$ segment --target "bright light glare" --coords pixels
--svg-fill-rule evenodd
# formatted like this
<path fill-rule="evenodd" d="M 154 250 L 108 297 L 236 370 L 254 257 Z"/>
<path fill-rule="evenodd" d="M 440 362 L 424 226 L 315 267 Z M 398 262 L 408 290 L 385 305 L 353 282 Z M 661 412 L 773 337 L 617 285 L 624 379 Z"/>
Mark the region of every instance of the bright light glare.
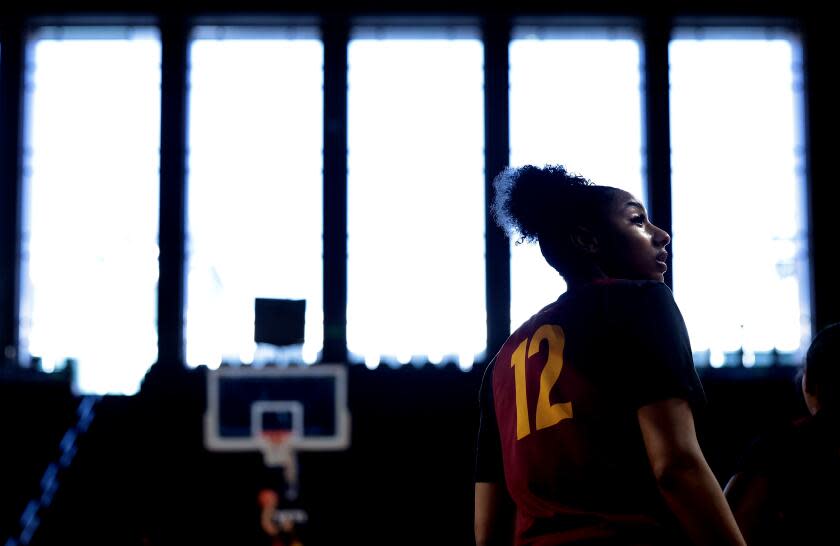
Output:
<path fill-rule="evenodd" d="M 348 130 L 349 134 L 347 342 L 352 355 L 366 355 L 369 366 L 377 354 L 388 360 L 406 361 L 406 355 L 471 355 L 483 353 L 486 343 L 484 232 L 483 79 L 483 47 L 477 39 L 353 39 L 349 46 Z"/>
<path fill-rule="evenodd" d="M 157 358 L 156 304 L 157 300 L 158 254 L 160 79 L 161 48 L 156 32 L 149 29 L 43 29 L 33 34 L 29 45 L 29 67 L 26 101 L 27 112 L 24 163 L 24 189 L 20 329 L 22 355 L 41 358 L 44 370 L 60 369 L 69 358 L 76 361 L 75 389 L 84 394 L 132 394 L 137 392 L 146 371 Z"/>
<path fill-rule="evenodd" d="M 765 39 L 733 36 L 710 39 L 679 38 L 670 45 L 673 190 L 674 292 L 685 318 L 695 351 L 711 351 L 713 366 L 722 364 L 722 354 L 744 351 L 744 365 L 754 364 L 756 353 L 778 352 L 791 353 L 806 345 L 810 335 L 810 312 L 808 304 L 808 257 L 803 173 L 804 151 L 801 140 L 801 77 L 796 41 L 788 38 Z"/>
<path fill-rule="evenodd" d="M 187 363 L 192 366 L 204 364 L 214 367 L 223 361 L 262 364 L 316 359 L 323 343 L 322 266 L 323 185 L 322 174 L 323 45 L 318 39 L 254 38 L 213 39 L 200 37 L 192 41 L 190 59 L 188 220 L 189 234 L 186 327 Z M 306 299 L 304 346 L 296 349 L 259 347 L 254 343 L 254 299 L 259 298 Z"/>

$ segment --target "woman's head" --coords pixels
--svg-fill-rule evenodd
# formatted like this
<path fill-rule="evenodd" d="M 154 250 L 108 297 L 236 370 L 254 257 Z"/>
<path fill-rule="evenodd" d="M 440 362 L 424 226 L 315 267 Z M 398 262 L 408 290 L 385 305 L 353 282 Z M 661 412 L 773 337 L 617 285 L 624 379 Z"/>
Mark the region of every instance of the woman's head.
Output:
<path fill-rule="evenodd" d="M 818 409 L 829 407 L 836 408 L 838 401 L 838 391 L 840 391 L 840 323 L 835 323 L 824 328 L 813 339 L 806 355 L 802 385 L 803 393 L 810 411 L 815 414 Z"/>
<path fill-rule="evenodd" d="M 496 193 L 492 211 L 496 221 L 509 235 L 518 237 L 523 241 L 537 241 L 546 260 L 568 281 L 587 280 L 603 276 L 618 278 L 663 280 L 667 257 L 665 247 L 670 241 L 669 235 L 649 222 L 643 206 L 631 194 L 613 187 L 595 185 L 583 177 L 570 173 L 562 166 L 537 167 L 529 165 L 517 168 L 506 168 L 495 179 L 494 186 Z"/>

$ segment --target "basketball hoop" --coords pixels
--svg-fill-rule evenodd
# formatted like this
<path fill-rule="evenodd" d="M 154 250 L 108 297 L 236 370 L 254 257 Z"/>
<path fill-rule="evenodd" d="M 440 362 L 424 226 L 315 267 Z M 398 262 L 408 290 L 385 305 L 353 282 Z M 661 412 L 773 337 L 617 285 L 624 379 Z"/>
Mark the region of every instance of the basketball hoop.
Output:
<path fill-rule="evenodd" d="M 207 407 L 204 418 L 204 443 L 209 451 L 260 451 L 266 467 L 282 468 L 286 481 L 288 497 L 297 498 L 300 486 L 297 453 L 301 451 L 329 451 L 346 449 L 350 443 L 350 418 L 347 396 L 347 367 L 343 364 L 321 364 L 310 366 L 231 366 L 207 371 Z"/>

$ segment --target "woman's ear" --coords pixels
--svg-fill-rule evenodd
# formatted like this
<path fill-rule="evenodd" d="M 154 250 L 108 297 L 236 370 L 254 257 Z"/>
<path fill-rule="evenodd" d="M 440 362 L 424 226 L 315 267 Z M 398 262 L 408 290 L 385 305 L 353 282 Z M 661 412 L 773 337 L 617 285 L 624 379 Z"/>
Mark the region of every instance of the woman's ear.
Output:
<path fill-rule="evenodd" d="M 573 247 L 574 248 L 587 255 L 594 255 L 598 253 L 600 247 L 597 236 L 589 229 L 583 226 L 578 226 L 573 229 L 570 235 L 570 239 Z"/>
<path fill-rule="evenodd" d="M 811 393 L 807 391 L 806 384 L 806 373 L 808 372 L 803 371 L 800 384 L 803 397 L 805 403 L 807 408 L 812 415 L 816 414 L 820 407 L 819 401 L 816 393 Z"/>

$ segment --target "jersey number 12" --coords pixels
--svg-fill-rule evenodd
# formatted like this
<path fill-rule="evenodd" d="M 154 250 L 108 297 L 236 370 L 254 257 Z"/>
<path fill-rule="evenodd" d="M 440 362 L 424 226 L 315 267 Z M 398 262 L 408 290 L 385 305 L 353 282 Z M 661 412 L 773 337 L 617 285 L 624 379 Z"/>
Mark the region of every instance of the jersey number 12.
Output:
<path fill-rule="evenodd" d="M 551 426 L 572 417 L 572 403 L 568 402 L 551 404 L 549 398 L 550 391 L 559 378 L 564 363 L 563 354 L 565 343 L 565 335 L 561 326 L 545 324 L 538 328 L 531 338 L 523 340 L 512 354 L 511 365 L 514 369 L 517 424 L 517 439 L 519 440 L 530 434 L 531 430 L 526 382 L 526 365 L 527 359 L 538 353 L 542 342 L 546 340 L 548 347 L 548 357 L 540 375 L 539 390 L 536 408 L 536 429 L 540 430 Z"/>

